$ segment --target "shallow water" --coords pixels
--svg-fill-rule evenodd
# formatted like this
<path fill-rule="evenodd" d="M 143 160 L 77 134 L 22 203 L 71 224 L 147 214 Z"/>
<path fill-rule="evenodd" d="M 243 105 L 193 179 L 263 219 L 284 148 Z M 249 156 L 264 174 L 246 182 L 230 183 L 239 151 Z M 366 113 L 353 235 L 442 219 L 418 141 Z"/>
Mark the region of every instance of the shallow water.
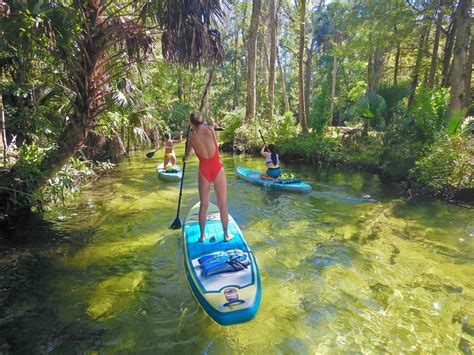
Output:
<path fill-rule="evenodd" d="M 257 169 L 262 166 L 261 159 L 224 156 L 229 186 L 228 200 L 230 212 L 240 226 L 258 261 L 262 279 L 263 295 L 259 313 L 253 321 L 238 326 L 222 327 L 213 322 L 197 304 L 188 286 L 184 270 L 180 232 L 167 229 L 175 217 L 179 184 L 158 181 L 154 169 L 161 160 L 161 154 L 150 160 L 139 153 L 120 165 L 111 175 L 95 183 L 65 207 L 59 206 L 46 214 L 47 222 L 30 222 L 19 233 L 21 243 L 3 243 L 0 249 L 0 352 L 24 353 L 39 352 L 66 353 L 74 352 L 129 353 L 296 353 L 300 354 L 361 352 L 471 353 L 474 349 L 474 210 L 430 199 L 407 200 L 399 196 L 396 187 L 382 184 L 376 176 L 364 173 L 290 166 L 285 169 L 312 183 L 313 193 L 301 194 L 267 191 L 235 177 L 234 170 L 238 164 Z M 198 201 L 196 178 L 197 162 L 194 157 L 187 165 L 181 217 Z"/>

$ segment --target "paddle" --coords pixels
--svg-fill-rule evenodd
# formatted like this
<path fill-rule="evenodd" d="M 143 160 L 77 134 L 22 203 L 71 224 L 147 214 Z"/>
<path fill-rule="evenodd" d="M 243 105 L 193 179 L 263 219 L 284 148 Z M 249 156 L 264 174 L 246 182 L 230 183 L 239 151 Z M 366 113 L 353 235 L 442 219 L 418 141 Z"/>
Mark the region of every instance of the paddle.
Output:
<path fill-rule="evenodd" d="M 161 145 L 160 147 L 155 150 L 155 151 L 147 153 L 146 156 L 148 158 L 152 158 L 157 151 L 163 147 Z"/>
<path fill-rule="evenodd" d="M 180 229 L 182 226 L 179 216 L 181 200 L 182 195 L 182 191 L 185 174 L 186 161 L 183 161 L 182 174 L 182 176 L 180 184 L 180 188 L 179 197 L 178 201 L 177 214 L 175 219 L 170 227 L 170 229 Z M 188 126 L 186 137 L 185 148 L 185 155 L 187 150 L 188 140 L 190 133 L 190 126 Z"/>
<path fill-rule="evenodd" d="M 258 130 L 258 131 L 263 142 L 266 147 L 266 143 L 263 137 L 261 130 Z"/>

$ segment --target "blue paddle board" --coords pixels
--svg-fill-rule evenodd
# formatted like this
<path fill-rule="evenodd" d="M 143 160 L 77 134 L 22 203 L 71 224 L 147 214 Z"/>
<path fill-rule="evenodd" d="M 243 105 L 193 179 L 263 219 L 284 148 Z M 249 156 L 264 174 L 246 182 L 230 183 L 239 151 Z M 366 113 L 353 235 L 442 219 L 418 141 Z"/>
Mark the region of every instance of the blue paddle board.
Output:
<path fill-rule="evenodd" d="M 253 183 L 264 187 L 268 189 L 298 192 L 310 192 L 312 189 L 310 185 L 301 181 L 289 183 L 284 182 L 286 181 L 272 180 L 266 180 L 260 178 L 261 172 L 256 171 L 243 167 L 237 167 L 236 172 L 238 176 L 248 181 Z"/>
<path fill-rule="evenodd" d="M 220 325 L 231 325 L 245 322 L 254 318 L 258 310 L 261 298 L 261 281 L 257 264 L 255 257 L 246 242 L 239 227 L 233 218 L 229 214 L 229 233 L 235 237 L 226 243 L 225 241 L 218 207 L 212 204 L 209 206 L 205 232 L 206 238 L 204 242 L 199 242 L 200 232 L 198 216 L 199 212 L 199 202 L 190 211 L 186 218 L 182 228 L 185 268 L 189 284 L 195 297 L 208 315 Z M 237 250 L 241 259 L 245 259 L 246 263 L 242 266 L 233 262 Z M 220 268 L 216 268 L 217 263 Z"/>
<path fill-rule="evenodd" d="M 171 171 L 164 169 L 164 166 L 165 165 L 161 164 L 156 168 L 158 176 L 161 180 L 168 181 L 180 181 L 182 177 L 182 172 L 180 168 L 175 166 L 172 171 Z"/>

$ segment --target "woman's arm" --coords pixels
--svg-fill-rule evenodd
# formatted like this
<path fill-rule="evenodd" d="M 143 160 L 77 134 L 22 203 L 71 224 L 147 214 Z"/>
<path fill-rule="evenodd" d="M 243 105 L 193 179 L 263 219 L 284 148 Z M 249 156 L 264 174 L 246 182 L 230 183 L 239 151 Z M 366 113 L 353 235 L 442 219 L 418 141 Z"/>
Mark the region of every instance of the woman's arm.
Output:
<path fill-rule="evenodd" d="M 193 138 L 191 135 L 189 138 L 188 136 L 188 141 L 186 147 L 185 155 L 183 157 L 183 162 L 186 162 L 194 151 L 192 145 Z"/>
<path fill-rule="evenodd" d="M 266 147 L 266 145 L 264 145 L 261 150 L 261 155 L 265 157 L 268 157 L 269 155 L 269 153 L 265 151 Z"/>
<path fill-rule="evenodd" d="M 180 132 L 179 139 L 172 140 L 173 143 L 181 143 L 183 139 L 182 138 L 182 132 Z"/>

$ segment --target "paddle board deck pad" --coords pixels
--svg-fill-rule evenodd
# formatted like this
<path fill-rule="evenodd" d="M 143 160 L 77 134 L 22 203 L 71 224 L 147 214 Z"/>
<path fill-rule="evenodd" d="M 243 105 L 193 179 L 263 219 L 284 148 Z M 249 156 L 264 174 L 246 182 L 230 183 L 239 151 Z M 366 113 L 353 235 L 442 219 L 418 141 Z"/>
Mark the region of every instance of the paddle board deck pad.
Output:
<path fill-rule="evenodd" d="M 205 232 L 206 238 L 204 242 L 199 242 L 200 232 L 198 216 L 200 204 L 198 202 L 190 211 L 184 222 L 182 231 L 184 240 L 183 244 L 185 268 L 189 284 L 196 298 L 208 315 L 220 325 L 229 325 L 241 323 L 251 320 L 257 313 L 261 297 L 261 282 L 258 268 L 255 257 L 246 242 L 239 227 L 233 218 L 229 215 L 228 231 L 235 237 L 226 243 L 225 241 L 218 207 L 212 204 L 209 206 Z"/>
<path fill-rule="evenodd" d="M 161 164 L 156 168 L 158 176 L 161 180 L 168 181 L 180 181 L 182 177 L 182 172 L 180 168 L 175 166 L 172 170 L 168 170 L 164 169 L 164 166 L 165 165 Z"/>
<path fill-rule="evenodd" d="M 298 179 L 271 180 L 260 179 L 261 172 L 256 171 L 243 167 L 237 167 L 236 172 L 238 176 L 246 180 L 269 189 L 278 190 L 300 192 L 310 192 L 312 189 L 310 185 Z"/>

